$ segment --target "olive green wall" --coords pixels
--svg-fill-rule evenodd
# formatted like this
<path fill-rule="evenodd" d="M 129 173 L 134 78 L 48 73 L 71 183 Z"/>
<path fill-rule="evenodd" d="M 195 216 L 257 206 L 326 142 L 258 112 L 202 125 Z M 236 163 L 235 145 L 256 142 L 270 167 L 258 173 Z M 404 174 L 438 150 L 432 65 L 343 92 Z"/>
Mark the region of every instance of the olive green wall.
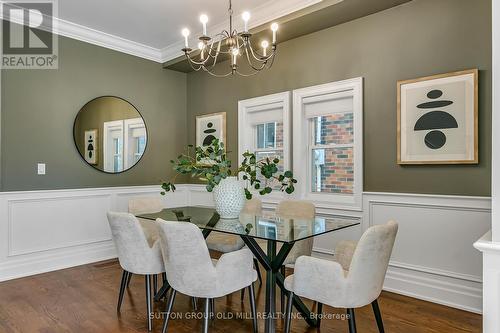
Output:
<path fill-rule="evenodd" d="M 1 170 L 3 191 L 137 185 L 157 184 L 171 173 L 170 160 L 182 150 L 186 143 L 186 74 L 164 70 L 160 64 L 71 39 L 59 37 L 59 70 L 2 70 L 2 93 Z M 73 122 L 81 107 L 94 98 L 103 95 L 115 95 L 130 101 L 143 115 L 148 131 L 148 145 L 144 156 L 138 164 L 127 172 L 116 174 L 105 174 L 88 165 L 79 155 L 73 141 Z M 46 162 L 47 174 L 43 176 L 36 175 L 37 162 Z"/>
<path fill-rule="evenodd" d="M 187 80 L 188 96 L 188 142 L 193 143 L 195 139 L 195 115 L 223 111 L 227 112 L 228 147 L 233 161 L 237 161 L 237 102 L 240 100 L 348 78 L 364 77 L 364 191 L 371 191 L 490 196 L 491 155 L 491 0 L 415 0 L 406 4 L 363 18 L 288 41 L 279 45 L 278 56 L 272 69 L 250 78 L 233 77 L 224 79 L 210 77 L 205 73 L 190 73 Z M 396 161 L 396 81 L 471 68 L 480 69 L 479 90 L 479 165 L 435 166 L 397 166 Z"/>

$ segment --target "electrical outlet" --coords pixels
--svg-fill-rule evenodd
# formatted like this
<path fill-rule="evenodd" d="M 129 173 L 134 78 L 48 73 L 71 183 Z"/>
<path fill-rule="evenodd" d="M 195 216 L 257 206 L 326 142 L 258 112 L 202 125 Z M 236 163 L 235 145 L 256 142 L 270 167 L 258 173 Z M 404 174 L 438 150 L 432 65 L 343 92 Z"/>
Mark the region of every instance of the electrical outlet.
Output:
<path fill-rule="evenodd" d="M 37 171 L 38 175 L 45 175 L 46 173 L 46 167 L 45 163 L 38 163 L 37 166 Z"/>

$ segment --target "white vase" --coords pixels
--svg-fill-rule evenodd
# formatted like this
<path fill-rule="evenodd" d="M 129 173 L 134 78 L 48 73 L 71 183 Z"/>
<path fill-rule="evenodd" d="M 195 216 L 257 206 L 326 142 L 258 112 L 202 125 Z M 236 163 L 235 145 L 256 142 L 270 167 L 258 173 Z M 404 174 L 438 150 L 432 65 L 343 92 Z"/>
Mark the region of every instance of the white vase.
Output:
<path fill-rule="evenodd" d="M 245 197 L 243 183 L 234 176 L 222 179 L 218 185 L 214 187 L 213 192 L 216 210 L 222 219 L 237 219 L 244 206 L 246 198 Z"/>

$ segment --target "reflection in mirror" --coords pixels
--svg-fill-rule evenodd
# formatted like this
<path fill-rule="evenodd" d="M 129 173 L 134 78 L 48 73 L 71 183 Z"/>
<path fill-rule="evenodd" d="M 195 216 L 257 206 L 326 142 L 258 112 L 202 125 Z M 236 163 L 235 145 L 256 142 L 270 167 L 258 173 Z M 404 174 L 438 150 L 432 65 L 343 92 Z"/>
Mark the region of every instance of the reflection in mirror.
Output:
<path fill-rule="evenodd" d="M 73 133 L 75 144 L 80 154 L 85 161 L 96 169 L 109 173 L 118 173 L 129 169 L 139 162 L 145 150 L 147 142 L 147 130 L 142 116 L 134 106 L 125 100 L 117 97 L 109 96 L 103 96 L 92 100 L 82 107 L 75 120 Z"/>

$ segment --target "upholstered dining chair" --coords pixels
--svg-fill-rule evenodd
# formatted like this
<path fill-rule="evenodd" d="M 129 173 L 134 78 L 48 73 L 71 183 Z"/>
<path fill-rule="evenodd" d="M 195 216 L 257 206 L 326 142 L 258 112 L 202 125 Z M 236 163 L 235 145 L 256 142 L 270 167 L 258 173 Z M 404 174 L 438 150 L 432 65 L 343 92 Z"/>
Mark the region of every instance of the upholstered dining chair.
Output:
<path fill-rule="evenodd" d="M 308 201 L 298 200 L 286 200 L 281 202 L 277 205 L 276 212 L 276 216 L 279 217 L 289 219 L 301 219 L 313 221 L 315 217 L 315 208 L 314 204 Z M 297 258 L 303 255 L 310 256 L 312 255 L 313 243 L 313 237 L 296 242 L 294 246 L 286 258 L 281 268 L 281 272 L 284 277 L 286 276 L 286 267 L 293 268 Z M 281 311 L 284 312 L 285 300 L 285 293 L 281 291 Z"/>
<path fill-rule="evenodd" d="M 244 243 L 242 239 L 238 236 L 214 232 L 209 235 L 206 240 L 209 249 L 215 251 L 222 253 L 228 253 L 242 249 L 244 247 Z M 262 201 L 258 198 L 254 197 L 251 199 L 246 201 L 245 205 L 242 211 L 242 214 L 256 215 L 260 215 L 262 211 Z M 262 279 L 259 265 L 258 261 L 254 257 L 254 264 L 257 271 L 259 282 L 262 283 Z"/>
<path fill-rule="evenodd" d="M 310 299 L 318 302 L 318 315 L 322 315 L 322 303 L 337 308 L 343 308 L 347 309 L 350 333 L 356 333 L 355 314 L 353 309 L 362 307 L 371 303 L 375 316 L 379 332 L 384 333 L 383 323 L 377 300 L 381 292 L 398 228 L 398 224 L 390 220 L 387 224 L 374 226 L 368 229 L 358 242 L 351 259 L 348 254 L 343 264 L 350 267 L 343 267 L 342 263 L 305 256 L 301 256 L 296 260 L 294 274 L 289 276 L 285 280 L 285 287 L 289 292 L 285 320 L 285 333 L 290 332 L 290 328 L 293 294 Z"/>
<path fill-rule="evenodd" d="M 249 249 L 244 249 L 224 254 L 217 260 L 212 260 L 204 238 L 200 229 L 194 224 L 187 222 L 172 222 L 159 219 L 157 221 L 159 230 L 161 245 L 168 282 L 172 289 L 168 300 L 163 329 L 163 333 L 167 331 L 169 318 L 177 292 L 193 297 L 205 299 L 205 311 L 203 327 L 203 332 L 208 332 L 208 322 L 211 312 L 214 312 L 214 298 L 222 297 L 245 288 L 249 289 L 254 332 L 257 332 L 257 324 L 255 299 L 253 283 L 258 278 L 253 266 L 253 256 Z"/>
<path fill-rule="evenodd" d="M 161 242 L 157 241 L 150 247 L 145 234 L 139 222 L 132 214 L 108 212 L 107 216 L 111 230 L 112 238 L 116 248 L 120 265 L 123 271 L 117 308 L 120 312 L 121 305 L 129 274 L 145 275 L 146 296 L 148 327 L 148 331 L 152 331 L 152 319 L 150 315 L 152 312 L 152 300 L 151 277 L 165 272 L 160 243 Z"/>
<path fill-rule="evenodd" d="M 160 212 L 164 207 L 164 206 L 159 196 L 142 196 L 129 199 L 128 204 L 128 212 L 134 215 L 149 213 L 153 213 Z M 139 221 L 143 229 L 150 247 L 159 239 L 158 230 L 154 221 L 138 218 Z M 158 280 L 157 275 L 153 275 L 153 290 L 155 294 L 158 288 Z M 132 274 L 129 274 L 127 283 L 127 287 L 128 287 L 132 277 Z M 163 275 L 163 280 L 167 279 Z"/>

